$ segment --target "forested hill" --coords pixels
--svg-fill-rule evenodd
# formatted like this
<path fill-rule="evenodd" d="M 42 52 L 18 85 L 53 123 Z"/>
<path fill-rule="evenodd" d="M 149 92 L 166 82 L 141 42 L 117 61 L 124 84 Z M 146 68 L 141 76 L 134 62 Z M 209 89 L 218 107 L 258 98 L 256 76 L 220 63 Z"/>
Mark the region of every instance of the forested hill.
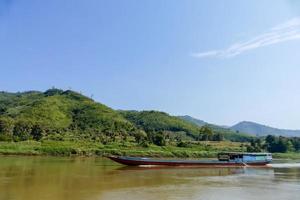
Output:
<path fill-rule="evenodd" d="M 0 92 L 0 140 L 10 140 L 19 141 L 31 139 L 38 140 L 42 139 L 59 140 L 87 140 L 98 141 L 102 143 L 118 140 L 122 140 L 130 138 L 137 141 L 144 140 L 152 141 L 155 136 L 178 140 L 201 140 L 199 134 L 205 135 L 200 126 L 175 116 L 171 116 L 167 113 L 155 111 L 116 111 L 81 94 L 70 90 L 50 89 L 44 92 L 33 91 L 14 93 Z M 201 138 L 207 140 L 221 140 L 226 139 L 234 141 L 244 141 L 248 139 L 248 136 L 241 136 L 232 131 L 213 126 L 208 126 L 204 130 L 212 136 Z"/>
<path fill-rule="evenodd" d="M 199 140 L 199 135 L 203 127 L 209 128 L 212 132 L 212 136 L 211 140 L 220 140 L 220 136 L 222 139 L 233 141 L 239 141 L 243 142 L 245 141 L 249 141 L 253 138 L 251 136 L 246 134 L 238 133 L 230 129 L 223 128 L 215 125 L 209 124 L 203 121 L 199 120 L 198 121 L 194 120 L 189 120 L 195 118 L 184 116 L 171 116 L 167 113 L 156 111 L 140 111 L 142 112 L 134 111 L 119 111 L 126 119 L 134 124 L 138 128 L 143 130 L 147 132 L 156 131 L 164 131 L 171 132 L 174 137 L 178 136 L 192 139 Z"/>
<path fill-rule="evenodd" d="M 55 155 L 82 151 L 81 145 L 85 145 L 89 144 L 89 148 L 85 147 L 83 151 L 95 152 L 98 151 L 104 153 L 107 151 L 115 153 L 119 153 L 117 149 L 124 147 L 131 149 L 132 147 L 143 148 L 162 146 L 190 148 L 209 148 L 204 141 L 216 141 L 229 140 L 235 142 L 249 142 L 238 147 L 241 148 L 247 147 L 247 151 L 253 152 L 265 151 L 276 152 L 299 151 L 300 147 L 300 142 L 299 138 L 293 138 L 275 137 L 270 135 L 265 138 L 256 137 L 216 125 L 201 122 L 193 120 L 189 117 L 180 117 L 172 116 L 166 113 L 157 111 L 126 111 L 114 110 L 83 95 L 77 92 L 69 90 L 64 91 L 56 88 L 42 92 L 36 91 L 20 92 L 16 93 L 0 92 L 0 140 L 2 145 L 2 152 L 25 152 L 20 148 L 14 145 L 33 142 L 41 146 L 32 148 L 28 153 L 37 152 L 50 152 Z M 7 151 L 5 144 L 12 145 L 12 149 Z M 231 146 L 222 146 L 222 150 L 227 149 L 231 149 Z M 110 150 L 103 150 L 102 147 L 106 147 Z M 56 145 L 51 146 L 52 142 Z"/>
<path fill-rule="evenodd" d="M 201 126 L 208 124 L 208 123 L 202 120 L 194 118 L 188 115 L 183 115 L 185 116 L 177 116 L 180 118 L 184 120 L 192 123 L 196 125 Z"/>
<path fill-rule="evenodd" d="M 117 135 L 121 136 L 132 135 L 136 132 L 136 127 L 122 117 L 119 113 L 108 107 L 102 104 L 94 102 L 93 100 L 73 91 L 69 90 L 65 91 L 57 89 L 50 89 L 43 93 L 34 91 L 19 93 L 12 93 L 0 92 L 0 132 L 2 132 L 2 138 L 5 136 L 8 140 L 11 136 L 16 140 L 24 140 L 32 138 L 37 140 L 43 137 L 47 137 L 51 138 L 56 137 L 87 138 L 102 139 L 106 136 L 110 137 Z"/>
<path fill-rule="evenodd" d="M 142 112 L 134 111 L 119 111 L 126 119 L 132 123 L 138 128 L 144 130 L 144 131 L 149 133 L 150 132 L 165 131 L 170 132 L 176 135 L 180 135 L 186 138 L 190 136 L 190 139 L 195 139 L 199 133 L 199 127 L 180 118 L 174 116 L 170 116 L 169 114 L 163 112 L 155 111 L 140 111 Z"/>

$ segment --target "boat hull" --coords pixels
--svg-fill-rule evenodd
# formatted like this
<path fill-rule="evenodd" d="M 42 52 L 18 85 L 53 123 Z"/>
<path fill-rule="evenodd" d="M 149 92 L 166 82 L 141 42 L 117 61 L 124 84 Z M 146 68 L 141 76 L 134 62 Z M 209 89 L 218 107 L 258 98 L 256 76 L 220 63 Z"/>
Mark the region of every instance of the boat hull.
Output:
<path fill-rule="evenodd" d="M 267 161 L 261 161 L 241 162 L 226 161 L 210 160 L 205 161 L 185 160 L 160 160 L 145 158 L 128 157 L 118 156 L 109 156 L 108 158 L 114 161 L 124 165 L 133 166 L 145 165 L 162 166 L 186 166 L 207 167 L 242 167 L 249 166 L 254 167 L 265 166 L 269 163 L 271 162 Z"/>

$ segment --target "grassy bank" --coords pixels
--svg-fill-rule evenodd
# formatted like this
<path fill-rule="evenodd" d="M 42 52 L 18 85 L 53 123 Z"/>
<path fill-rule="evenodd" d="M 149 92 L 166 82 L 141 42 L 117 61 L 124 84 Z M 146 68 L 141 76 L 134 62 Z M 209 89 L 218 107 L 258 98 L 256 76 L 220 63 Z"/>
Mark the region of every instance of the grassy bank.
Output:
<path fill-rule="evenodd" d="M 87 142 L 78 142 L 56 141 L 44 141 L 40 142 L 34 141 L 25 141 L 21 142 L 0 142 L 0 154 L 7 155 L 40 155 L 63 156 L 96 156 L 117 155 L 138 156 L 161 157 L 195 158 L 216 157 L 216 154 L 221 151 L 242 151 L 246 150 L 241 147 L 241 143 L 224 141 L 222 142 L 202 142 L 194 144 L 191 144 L 187 147 L 166 146 L 162 147 L 154 145 L 150 145 L 149 147 L 142 147 L 134 143 L 112 143 L 105 145 L 97 143 Z M 300 159 L 300 153 L 275 153 L 272 157 L 283 159 Z"/>
<path fill-rule="evenodd" d="M 24 141 L 22 142 L 0 142 L 0 154 L 9 155 L 42 155 L 65 156 L 75 155 L 84 156 L 91 156 L 95 155 L 99 156 L 112 155 L 144 156 L 159 157 L 179 157 L 183 158 L 188 157 L 216 157 L 217 152 L 224 151 L 241 151 L 240 143 L 226 142 L 205 142 L 196 144 L 192 144 L 188 147 L 184 147 L 168 146 L 160 147 L 155 145 L 151 145 L 148 147 L 142 147 L 136 144 L 132 143 L 112 143 L 105 145 L 96 143 L 84 142 L 49 141 L 38 142 L 34 141 Z"/>
<path fill-rule="evenodd" d="M 300 158 L 300 153 L 298 152 L 299 153 L 293 152 L 289 152 L 287 153 L 273 153 L 273 158 L 276 159 L 295 159 L 299 160 Z"/>

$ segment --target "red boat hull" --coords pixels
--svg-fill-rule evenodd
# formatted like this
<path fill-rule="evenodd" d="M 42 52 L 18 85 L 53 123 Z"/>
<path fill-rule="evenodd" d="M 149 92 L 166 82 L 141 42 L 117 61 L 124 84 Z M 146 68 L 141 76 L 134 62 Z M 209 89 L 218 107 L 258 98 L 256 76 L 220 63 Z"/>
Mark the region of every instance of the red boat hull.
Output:
<path fill-rule="evenodd" d="M 256 167 L 265 166 L 270 162 L 265 161 L 261 161 L 248 163 L 238 162 L 234 162 L 214 161 L 200 161 L 180 160 L 154 160 L 146 158 L 123 157 L 113 156 L 109 156 L 108 158 L 118 163 L 125 165 L 132 166 L 147 165 L 151 165 L 158 166 L 156 165 L 163 166 L 186 166 L 207 167 L 242 167 L 249 166 L 253 167 L 258 166 Z"/>

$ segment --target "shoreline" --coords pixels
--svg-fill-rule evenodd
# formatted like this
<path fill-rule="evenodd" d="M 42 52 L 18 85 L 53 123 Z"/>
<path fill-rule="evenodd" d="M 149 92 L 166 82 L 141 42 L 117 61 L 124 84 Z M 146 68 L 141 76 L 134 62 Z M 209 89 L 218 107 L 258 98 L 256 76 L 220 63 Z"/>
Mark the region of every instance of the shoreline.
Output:
<path fill-rule="evenodd" d="M 216 158 L 219 152 L 241 151 L 242 149 L 233 146 L 233 143 L 212 143 L 208 145 L 201 145 L 190 147 L 162 146 L 164 147 L 152 145 L 148 147 L 143 147 L 130 143 L 120 143 L 104 145 L 91 142 L 73 142 L 51 141 L 38 142 L 34 141 L 25 141 L 23 142 L 0 142 L 0 155 L 30 156 L 53 156 L 76 157 L 104 157 L 110 155 L 120 155 L 127 156 L 146 157 L 169 158 Z M 272 153 L 274 159 L 300 159 L 300 152 L 289 152 L 287 153 Z"/>
<path fill-rule="evenodd" d="M 76 154 L 68 155 L 60 154 L 62 155 L 44 154 L 38 154 L 18 153 L 4 153 L 0 152 L 0 157 L 3 156 L 21 156 L 28 157 L 26 156 L 33 157 L 61 157 L 88 158 L 104 158 L 109 155 L 113 155 L 112 154 L 100 155 L 95 154 L 81 155 Z M 289 153 L 273 153 L 273 160 L 299 160 L 300 158 L 300 153 L 293 153 L 292 155 Z M 211 159 L 212 158 L 216 158 L 215 156 L 205 157 L 178 157 L 174 156 L 172 157 L 168 156 L 164 156 L 164 154 L 159 154 L 155 156 L 147 156 L 142 154 L 138 156 L 137 155 L 133 155 L 129 154 L 127 156 L 145 157 L 162 158 L 178 158 L 185 159 L 183 158 L 190 159 L 202 159 L 207 158 Z M 213 152 L 211 153 L 215 153 L 217 152 Z"/>

